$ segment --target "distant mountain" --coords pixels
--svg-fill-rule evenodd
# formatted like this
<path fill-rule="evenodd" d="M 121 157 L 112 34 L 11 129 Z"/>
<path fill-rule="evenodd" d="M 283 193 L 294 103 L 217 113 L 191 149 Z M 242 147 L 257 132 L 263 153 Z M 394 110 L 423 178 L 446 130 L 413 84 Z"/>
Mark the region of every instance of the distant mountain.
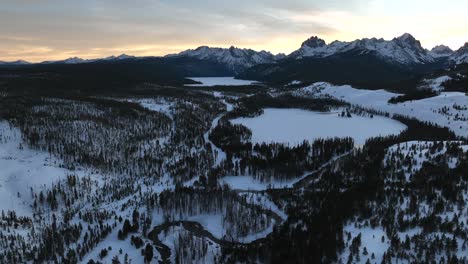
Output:
<path fill-rule="evenodd" d="M 361 39 L 350 42 L 335 41 L 329 44 L 315 36 L 303 42 L 300 48 L 283 59 L 273 63 L 253 66 L 237 77 L 248 79 L 281 84 L 285 84 L 295 81 L 307 83 L 323 81 L 341 84 L 348 84 L 371 89 L 379 89 L 384 88 L 397 90 L 415 86 L 419 79 L 426 74 L 443 69 L 448 68 L 456 62 L 459 63 L 468 62 L 468 44 L 456 52 L 445 46 L 438 46 L 430 51 L 422 47 L 421 43 L 408 33 L 401 36 L 388 40 L 374 38 L 370 39 Z"/>
<path fill-rule="evenodd" d="M 449 57 L 454 55 L 454 51 L 450 48 L 448 46 L 442 45 L 440 45 L 435 47 L 430 51 L 430 55 L 435 58 L 445 57 Z"/>
<path fill-rule="evenodd" d="M 0 61 L 0 65 L 4 65 L 13 66 L 18 65 L 16 66 L 21 65 L 27 65 L 32 64 L 28 62 L 23 60 L 16 60 L 18 61 L 8 62 Z"/>
<path fill-rule="evenodd" d="M 127 55 L 125 54 L 121 54 L 123 55 L 116 56 L 112 56 L 104 58 L 96 59 L 84 59 L 77 57 L 72 57 L 64 60 L 54 61 L 46 61 L 39 63 L 42 64 L 74 64 L 89 63 L 105 61 L 117 61 L 136 58 L 137 57 Z"/>
<path fill-rule="evenodd" d="M 297 59 L 301 59 L 307 57 L 323 58 L 339 54 L 352 52 L 358 55 L 361 54 L 373 53 L 380 58 L 388 62 L 406 65 L 432 63 L 436 61 L 435 57 L 431 56 L 430 52 L 422 47 L 420 42 L 411 35 L 409 34 L 404 34 L 404 35 L 389 41 L 374 38 L 370 39 L 362 39 L 351 42 L 347 42 L 335 41 L 327 45 L 324 40 L 314 37 L 307 40 L 303 43 L 300 49 L 292 53 L 288 57 Z"/>
<path fill-rule="evenodd" d="M 224 65 L 235 74 L 238 74 L 253 66 L 261 64 L 270 63 L 274 62 L 285 57 L 283 54 L 278 55 L 274 55 L 269 52 L 263 51 L 258 52 L 250 49 L 242 49 L 231 47 L 229 49 L 221 48 L 214 48 L 203 46 L 193 50 L 187 50 L 177 54 L 168 55 L 164 58 L 193 58 L 204 61 L 208 61 Z"/>
<path fill-rule="evenodd" d="M 47 61 L 38 64 L 84 64 L 89 63 L 129 61 L 139 62 L 155 60 L 163 62 L 184 76 L 198 77 L 240 76 L 265 81 L 272 79 L 278 82 L 305 81 L 331 79 L 323 76 L 330 76 L 343 82 L 354 80 L 357 75 L 364 83 L 370 78 L 378 77 L 387 78 L 406 79 L 435 70 L 449 68 L 456 64 L 468 63 L 468 44 L 456 51 L 452 51 L 449 47 L 441 45 L 429 50 L 423 48 L 420 42 L 411 35 L 406 33 L 391 40 L 372 38 L 359 39 L 351 42 L 335 41 L 328 44 L 317 36 L 312 37 L 303 42 L 300 48 L 287 56 L 283 54 L 275 55 L 266 51 L 255 51 L 251 49 L 242 49 L 234 47 L 226 48 L 217 48 L 204 46 L 161 57 L 136 57 L 123 54 L 119 56 L 113 56 L 97 59 L 85 59 L 74 57 L 58 61 Z M 19 67 L 30 63 L 23 61 L 15 62 L 0 62 L 3 68 L 10 66 Z M 290 72 L 285 67 L 295 68 L 295 72 Z M 368 68 L 364 62 L 377 68 Z M 358 68 L 362 71 L 357 73 Z M 398 72 L 397 76 L 392 74 Z M 316 76 L 320 72 L 320 76 Z"/>

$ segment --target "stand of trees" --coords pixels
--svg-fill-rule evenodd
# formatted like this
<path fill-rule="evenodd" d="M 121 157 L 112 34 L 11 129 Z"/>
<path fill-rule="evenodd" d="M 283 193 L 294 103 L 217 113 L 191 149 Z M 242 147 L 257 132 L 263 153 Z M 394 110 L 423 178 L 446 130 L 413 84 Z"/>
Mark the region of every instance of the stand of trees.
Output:
<path fill-rule="evenodd" d="M 404 102 L 408 101 L 419 100 L 436 96 L 439 94 L 435 91 L 431 89 L 421 89 L 417 90 L 412 90 L 402 95 L 396 97 L 390 98 L 389 103 L 395 104 Z"/>

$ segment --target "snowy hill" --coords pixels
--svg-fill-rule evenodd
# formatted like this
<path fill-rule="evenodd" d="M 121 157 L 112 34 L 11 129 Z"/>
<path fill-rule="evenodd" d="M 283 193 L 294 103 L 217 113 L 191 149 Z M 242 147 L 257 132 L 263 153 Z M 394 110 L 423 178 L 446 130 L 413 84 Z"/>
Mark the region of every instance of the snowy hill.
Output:
<path fill-rule="evenodd" d="M 382 39 L 373 38 L 369 39 L 362 39 L 351 42 L 345 42 L 335 41 L 327 45 L 324 40 L 320 39 L 317 37 L 313 37 L 304 42 L 299 50 L 296 51 L 289 55 L 289 57 L 299 59 L 306 57 L 313 57 L 322 58 L 343 53 L 354 52 L 357 54 L 362 54 L 373 53 L 386 61 L 405 65 L 416 64 L 422 64 L 435 62 L 435 59 L 430 52 L 422 47 L 420 41 L 416 40 L 412 35 L 406 33 L 406 34 L 389 41 Z"/>
<path fill-rule="evenodd" d="M 166 58 L 187 57 L 210 61 L 226 65 L 229 68 L 235 73 L 239 73 L 255 65 L 269 63 L 273 62 L 284 57 L 284 55 L 274 55 L 269 52 L 263 51 L 258 52 L 250 49 L 241 49 L 234 47 L 230 47 L 229 49 L 221 48 L 213 48 L 205 46 L 202 46 L 196 49 L 184 51 L 178 54 L 167 55 Z"/>

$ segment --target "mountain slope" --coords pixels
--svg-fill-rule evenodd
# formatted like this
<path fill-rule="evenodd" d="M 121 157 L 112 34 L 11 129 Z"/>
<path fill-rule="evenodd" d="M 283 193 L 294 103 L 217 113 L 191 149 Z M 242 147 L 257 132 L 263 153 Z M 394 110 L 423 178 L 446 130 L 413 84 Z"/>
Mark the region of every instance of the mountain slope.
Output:
<path fill-rule="evenodd" d="M 385 88 L 395 90 L 409 87 L 414 89 L 421 76 L 450 65 L 450 50 L 445 47 L 439 47 L 431 51 L 424 49 L 419 41 L 408 33 L 388 41 L 381 39 L 363 39 L 350 42 L 335 41 L 329 44 L 317 37 L 311 37 L 302 44 L 300 49 L 288 55 L 286 59 L 273 63 L 254 66 L 237 77 L 280 84 L 285 84 L 295 80 L 307 83 L 323 81 L 341 84 L 351 84 L 361 88 L 378 89 Z"/>
<path fill-rule="evenodd" d="M 359 87 L 371 89 L 380 89 L 384 88 L 391 89 L 402 85 L 402 82 L 416 84 L 420 72 L 424 72 L 424 69 L 407 68 L 391 63 L 386 62 L 371 52 L 367 53 L 361 53 L 358 51 L 348 51 L 350 52 L 330 56 L 323 58 L 318 58 L 308 57 L 300 59 L 288 59 L 275 64 L 258 65 L 238 76 L 239 78 L 257 80 L 271 83 L 282 84 L 290 83 L 292 81 L 300 81 L 304 83 L 311 83 L 324 81 L 339 84 L 350 84 Z"/>
<path fill-rule="evenodd" d="M 457 64 L 459 64 L 468 63 L 468 43 L 465 43 L 465 45 L 455 52 L 455 54 L 450 58 Z"/>

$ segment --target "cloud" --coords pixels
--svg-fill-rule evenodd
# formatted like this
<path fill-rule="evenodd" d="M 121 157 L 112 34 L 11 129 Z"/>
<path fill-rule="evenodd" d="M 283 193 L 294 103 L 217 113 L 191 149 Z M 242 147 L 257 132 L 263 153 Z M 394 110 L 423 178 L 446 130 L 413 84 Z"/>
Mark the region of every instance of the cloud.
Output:
<path fill-rule="evenodd" d="M 457 20 L 447 15 L 439 19 L 440 27 L 424 13 L 414 13 L 423 19 L 419 22 L 405 15 L 409 11 L 389 13 L 389 10 L 404 6 L 417 7 L 402 0 L 390 2 L 398 7 L 391 7 L 388 0 L 332 0 L 328 1 L 306 0 L 244 0 L 230 1 L 208 0 L 140 0 L 136 1 L 118 0 L 14 0 L 0 5 L 0 60 L 28 59 L 35 61 L 49 59 L 62 59 L 66 56 L 97 57 L 121 53 L 129 53 L 135 55 L 162 55 L 201 45 L 220 46 L 226 47 L 231 45 L 269 50 L 273 52 L 290 52 L 297 48 L 303 40 L 313 35 L 318 35 L 329 41 L 336 39 L 350 40 L 366 36 L 387 37 L 391 34 L 409 31 L 431 45 L 436 40 L 436 36 L 444 36 L 439 41 L 451 39 L 453 45 L 458 45 L 461 38 L 466 37 L 467 30 L 460 26 L 452 25 L 456 30 L 441 29 L 450 22 L 466 25 L 467 20 L 462 16 Z M 423 28 L 423 22 L 437 28 L 438 32 Z M 454 35 L 458 35 L 458 41 L 454 40 Z"/>

